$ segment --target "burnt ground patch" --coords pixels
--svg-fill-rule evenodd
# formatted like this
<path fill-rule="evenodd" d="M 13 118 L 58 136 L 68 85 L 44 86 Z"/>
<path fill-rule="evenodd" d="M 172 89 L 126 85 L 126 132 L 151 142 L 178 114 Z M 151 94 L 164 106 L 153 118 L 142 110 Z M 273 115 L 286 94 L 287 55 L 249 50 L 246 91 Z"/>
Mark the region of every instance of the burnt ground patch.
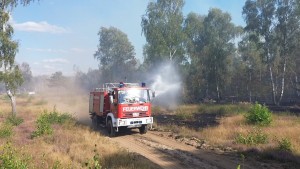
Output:
<path fill-rule="evenodd" d="M 168 114 L 164 114 L 154 115 L 153 116 L 155 120 L 158 125 L 172 125 L 183 126 L 188 127 L 194 129 L 200 129 L 208 127 L 215 126 L 219 125 L 219 119 L 225 114 L 217 113 L 197 113 L 193 114 L 192 118 L 184 119 L 177 115 Z"/>
<path fill-rule="evenodd" d="M 294 114 L 298 116 L 300 115 L 300 107 L 296 105 L 297 106 L 281 106 L 271 105 L 266 106 L 273 112 L 275 113 L 288 112 L 292 114 Z"/>

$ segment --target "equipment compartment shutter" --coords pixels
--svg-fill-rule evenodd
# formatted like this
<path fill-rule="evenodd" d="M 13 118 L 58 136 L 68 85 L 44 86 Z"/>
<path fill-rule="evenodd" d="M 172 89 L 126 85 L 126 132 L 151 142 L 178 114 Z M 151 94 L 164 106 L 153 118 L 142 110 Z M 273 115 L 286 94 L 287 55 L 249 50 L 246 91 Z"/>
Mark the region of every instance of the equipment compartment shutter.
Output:
<path fill-rule="evenodd" d="M 103 113 L 104 101 L 104 93 L 101 93 L 100 98 L 100 112 Z"/>
<path fill-rule="evenodd" d="M 89 112 L 92 113 L 94 112 L 93 103 L 93 94 L 90 94 L 89 103 Z"/>

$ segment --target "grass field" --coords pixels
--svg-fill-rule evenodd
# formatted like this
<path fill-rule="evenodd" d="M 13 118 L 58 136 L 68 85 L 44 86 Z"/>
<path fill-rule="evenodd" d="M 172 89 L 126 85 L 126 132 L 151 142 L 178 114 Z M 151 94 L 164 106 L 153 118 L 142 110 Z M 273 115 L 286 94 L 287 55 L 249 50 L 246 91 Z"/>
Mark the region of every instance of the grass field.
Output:
<path fill-rule="evenodd" d="M 141 156 L 133 153 L 130 153 L 111 142 L 109 138 L 100 134 L 99 132 L 91 130 L 89 126 L 88 111 L 88 95 L 77 92 L 66 92 L 68 91 L 53 92 L 49 92 L 32 96 L 17 96 L 17 117 L 10 121 L 21 121 L 21 123 L 16 125 L 8 121 L 11 117 L 11 109 L 9 99 L 4 95 L 0 95 L 0 166 L 6 168 L 73 168 L 121 168 L 125 169 L 142 168 L 158 168 L 153 163 Z M 55 121 L 50 126 L 46 119 L 41 118 L 46 114 L 55 116 L 50 117 Z M 64 118 L 67 118 L 67 121 L 60 121 Z M 59 114 L 67 115 L 68 116 L 60 116 Z M 40 122 L 37 124 L 38 118 Z M 51 130 L 52 132 L 47 134 Z"/>
<path fill-rule="evenodd" d="M 12 165 L 12 168 L 125 168 L 156 168 L 156 166 L 142 156 L 128 152 L 117 145 L 112 143 L 109 138 L 100 134 L 99 132 L 91 130 L 89 126 L 90 120 L 87 114 L 88 106 L 88 95 L 79 91 L 75 92 L 61 91 L 54 90 L 32 96 L 22 95 L 17 97 L 17 118 L 11 118 L 11 109 L 9 99 L 4 95 L 0 95 L 0 165 Z M 154 127 L 163 130 L 172 131 L 181 136 L 188 137 L 195 137 L 213 146 L 222 148 L 231 147 L 244 154 L 254 151 L 265 156 L 282 160 L 300 160 L 300 116 L 286 112 L 272 114 L 273 122 L 268 126 L 251 125 L 246 122 L 245 114 L 251 109 L 251 104 L 222 105 L 206 104 L 199 105 L 182 105 L 172 110 L 165 109 L 160 107 L 153 107 L 153 114 L 155 118 L 155 122 Z M 41 119 L 47 113 L 54 114 L 56 119 L 50 126 Z M 65 122 L 61 122 L 60 116 L 55 115 L 55 111 L 61 114 L 68 114 L 71 118 Z M 50 135 L 39 131 L 52 131 Z M 40 127 L 37 122 L 40 118 Z M 33 137 L 34 133 L 38 133 Z"/>
<path fill-rule="evenodd" d="M 277 113 L 273 113 L 272 117 L 273 121 L 269 126 L 252 125 L 247 123 L 245 116 L 252 106 L 251 104 L 222 105 L 204 104 L 199 105 L 183 105 L 174 110 L 168 110 L 157 107 L 153 108 L 156 123 L 154 126 L 162 130 L 171 131 L 185 137 L 195 137 L 201 140 L 204 140 L 213 146 L 222 148 L 231 147 L 241 152 L 247 152 L 254 151 L 272 158 L 277 158 L 280 160 L 300 160 L 300 117 L 294 114 L 286 112 Z"/>

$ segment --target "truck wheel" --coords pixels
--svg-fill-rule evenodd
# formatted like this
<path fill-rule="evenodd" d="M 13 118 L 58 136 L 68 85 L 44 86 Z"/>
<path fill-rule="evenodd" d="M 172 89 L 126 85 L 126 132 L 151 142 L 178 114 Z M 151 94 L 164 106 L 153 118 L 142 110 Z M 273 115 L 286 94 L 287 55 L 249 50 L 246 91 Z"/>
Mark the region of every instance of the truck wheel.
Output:
<path fill-rule="evenodd" d="M 147 125 L 143 125 L 139 128 L 140 134 L 146 134 L 148 130 L 148 129 Z"/>
<path fill-rule="evenodd" d="M 114 137 L 116 133 L 115 134 L 115 130 L 112 124 L 112 120 L 110 118 L 107 122 L 107 128 L 108 134 L 110 137 Z"/>

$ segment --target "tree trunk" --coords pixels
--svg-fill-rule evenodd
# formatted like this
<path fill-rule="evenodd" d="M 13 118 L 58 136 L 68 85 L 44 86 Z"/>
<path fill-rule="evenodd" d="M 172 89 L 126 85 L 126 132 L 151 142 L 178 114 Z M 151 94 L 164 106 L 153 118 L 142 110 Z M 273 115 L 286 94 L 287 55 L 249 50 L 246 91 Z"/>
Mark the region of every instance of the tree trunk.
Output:
<path fill-rule="evenodd" d="M 284 93 L 285 84 L 285 80 L 286 66 L 286 58 L 284 58 L 283 72 L 281 86 L 281 90 L 280 97 L 278 103 L 280 104 L 281 101 Z"/>
<path fill-rule="evenodd" d="M 276 91 L 274 79 L 271 65 L 269 65 L 269 70 L 271 82 L 272 88 L 272 94 L 273 100 L 273 104 L 278 105 L 278 103 L 276 99 Z"/>
<path fill-rule="evenodd" d="M 7 87 L 6 88 L 7 94 L 9 97 L 11 101 L 12 111 L 12 115 L 16 115 L 17 114 L 16 109 L 16 101 L 15 97 L 12 93 L 10 89 Z"/>
<path fill-rule="evenodd" d="M 250 71 L 249 78 L 249 87 L 247 83 L 247 88 L 249 92 L 249 102 L 252 103 L 252 89 L 251 84 L 252 86 L 252 74 Z"/>
<path fill-rule="evenodd" d="M 220 95 L 219 86 L 218 82 L 216 87 L 217 95 L 217 99 L 218 99 L 217 101 L 219 104 L 220 100 Z"/>
<path fill-rule="evenodd" d="M 295 79 L 296 92 L 298 97 L 300 96 L 300 91 L 298 87 L 299 85 L 298 79 L 296 74 Z"/>

